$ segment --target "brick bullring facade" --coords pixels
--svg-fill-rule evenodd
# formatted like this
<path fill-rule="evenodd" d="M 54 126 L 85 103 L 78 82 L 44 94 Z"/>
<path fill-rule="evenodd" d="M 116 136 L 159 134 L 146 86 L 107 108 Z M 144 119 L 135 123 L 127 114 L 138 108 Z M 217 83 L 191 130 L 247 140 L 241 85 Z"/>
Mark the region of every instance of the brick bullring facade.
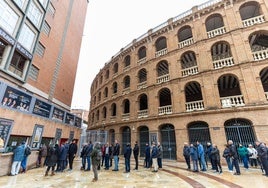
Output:
<path fill-rule="evenodd" d="M 232 139 L 236 144 L 240 143 L 247 145 L 257 139 L 268 142 L 268 41 L 268 2 L 264 0 L 249 1 L 245 0 L 211 0 L 183 13 L 152 29 L 123 48 L 107 62 L 96 76 L 91 86 L 91 97 L 88 130 L 107 131 L 108 141 L 113 143 L 116 138 L 124 146 L 128 141 L 133 144 L 137 140 L 141 147 L 141 156 L 146 142 L 160 141 L 164 149 L 164 158 L 182 160 L 183 142 L 194 142 L 198 140 L 202 143 L 211 142 L 217 144 L 222 152 L 227 139 Z"/>

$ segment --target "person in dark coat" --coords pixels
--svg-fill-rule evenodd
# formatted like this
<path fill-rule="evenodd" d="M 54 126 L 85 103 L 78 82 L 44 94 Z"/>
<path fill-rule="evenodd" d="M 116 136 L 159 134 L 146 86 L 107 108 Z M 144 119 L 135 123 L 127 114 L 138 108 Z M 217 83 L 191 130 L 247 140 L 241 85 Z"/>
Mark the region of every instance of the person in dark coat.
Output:
<path fill-rule="evenodd" d="M 134 170 L 138 170 L 138 163 L 139 149 L 138 143 L 136 140 L 135 145 L 133 149 L 133 153 L 135 161 L 135 166 Z"/>
<path fill-rule="evenodd" d="M 154 168 L 155 169 L 151 172 L 157 172 L 158 170 L 158 165 L 157 161 L 158 153 L 158 149 L 154 141 L 152 144 L 151 159 L 152 157 L 152 164 Z"/>
<path fill-rule="evenodd" d="M 185 142 L 184 145 L 183 151 L 183 155 L 184 157 L 188 168 L 186 169 L 190 170 L 191 169 L 190 162 L 190 148 L 187 142 Z"/>
<path fill-rule="evenodd" d="M 211 156 L 212 164 L 216 165 L 215 166 L 216 173 L 217 172 L 221 173 L 220 174 L 222 173 L 222 169 L 220 161 L 220 153 L 218 149 L 216 144 L 213 144 L 212 147 L 211 152 Z"/>
<path fill-rule="evenodd" d="M 262 175 L 266 175 L 264 176 L 268 177 L 268 158 L 267 147 L 264 145 L 265 144 L 259 141 L 256 141 L 255 143 L 257 147 L 258 156 L 265 172 L 266 173 Z"/>
<path fill-rule="evenodd" d="M 150 152 L 150 147 L 148 143 L 146 143 L 145 152 L 145 168 L 150 168 L 150 157 L 151 159 Z"/>
<path fill-rule="evenodd" d="M 91 151 L 90 155 L 92 162 L 92 167 L 94 175 L 94 179 L 93 177 L 92 182 L 94 182 L 98 180 L 98 170 L 97 170 L 99 165 L 100 165 L 101 156 L 98 157 L 98 156 L 101 151 L 101 147 L 99 143 L 97 141 L 94 145 L 92 152 Z"/>
<path fill-rule="evenodd" d="M 193 172 L 197 172 L 199 171 L 198 168 L 198 154 L 197 145 L 195 144 L 196 145 L 191 144 L 190 147 L 190 156 L 193 163 Z"/>
<path fill-rule="evenodd" d="M 158 168 L 162 168 L 162 164 L 163 152 L 163 148 L 161 144 L 160 143 L 159 141 L 157 146 L 158 150 L 158 154 L 157 158 Z"/>
<path fill-rule="evenodd" d="M 69 147 L 68 153 L 69 157 L 68 155 L 69 159 L 69 170 L 72 170 L 73 168 L 73 161 L 76 155 L 77 151 L 77 146 L 75 138 L 74 140 L 73 138 L 72 142 Z"/>
<path fill-rule="evenodd" d="M 233 166 L 235 166 L 236 172 L 235 171 L 234 175 L 239 175 L 241 174 L 238 160 L 238 155 L 235 145 L 234 145 L 232 140 L 229 140 L 228 143 L 230 151 L 230 158 L 231 156 Z"/>
<path fill-rule="evenodd" d="M 81 166 L 80 170 L 85 170 L 86 160 L 87 158 L 86 153 L 87 147 L 87 143 L 84 143 L 82 149 L 82 150 L 80 154 L 80 156 L 82 160 L 81 163 L 82 161 L 82 168 Z"/>
<path fill-rule="evenodd" d="M 228 169 L 231 173 L 233 170 L 232 160 L 230 156 L 230 149 L 228 145 L 228 144 L 223 145 L 225 146 L 225 148 L 223 152 L 223 157 L 225 158 L 228 168 Z"/>
<path fill-rule="evenodd" d="M 48 149 L 47 158 L 47 169 L 45 175 L 46 176 L 48 176 L 48 173 L 52 167 L 52 169 L 51 176 L 55 175 L 55 165 L 57 164 L 58 154 L 57 147 L 56 149 L 57 145 L 56 147 L 57 144 L 54 146 L 51 144 Z"/>
<path fill-rule="evenodd" d="M 210 162 L 212 167 L 212 170 L 216 170 L 216 164 L 214 162 L 216 161 L 212 160 L 211 152 L 213 148 L 210 142 L 207 142 L 207 148 L 205 154 L 206 152 L 206 158 L 209 159 Z"/>
<path fill-rule="evenodd" d="M 130 143 L 127 143 L 126 147 L 124 151 L 125 165 L 125 173 L 131 172 L 130 171 L 130 159 L 132 151 L 132 149 L 130 145 Z"/>
<path fill-rule="evenodd" d="M 87 163 L 87 169 L 85 166 L 85 170 L 88 171 L 92 170 L 91 169 L 91 160 L 90 153 L 91 153 L 93 149 L 93 145 L 91 141 L 90 141 L 86 148 L 85 154 Z"/>
<path fill-rule="evenodd" d="M 113 154 L 114 162 L 114 167 L 113 171 L 117 171 L 120 169 L 118 168 L 119 160 L 120 146 L 120 145 L 116 139 L 115 142 Z"/>

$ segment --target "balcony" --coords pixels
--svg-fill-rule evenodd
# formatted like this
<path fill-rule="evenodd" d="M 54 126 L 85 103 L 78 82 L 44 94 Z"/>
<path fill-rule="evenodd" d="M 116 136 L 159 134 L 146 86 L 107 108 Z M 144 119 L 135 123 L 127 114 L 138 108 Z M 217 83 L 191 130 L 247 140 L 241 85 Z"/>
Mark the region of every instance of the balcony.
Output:
<path fill-rule="evenodd" d="M 144 118 L 148 117 L 148 109 L 144 109 L 146 110 L 139 110 L 138 113 L 138 118 Z"/>
<path fill-rule="evenodd" d="M 222 35 L 222 34 L 226 33 L 225 27 L 220 27 L 222 28 L 218 28 L 214 30 L 207 32 L 208 38 L 210 38 L 214 37 L 218 35 Z"/>
<path fill-rule="evenodd" d="M 186 68 L 181 71 L 182 72 L 182 76 L 185 77 L 191 75 L 198 74 L 198 66 L 194 66 L 192 67 Z"/>
<path fill-rule="evenodd" d="M 196 111 L 204 110 L 204 105 L 203 100 L 198 100 L 200 101 L 187 102 L 185 103 L 186 107 L 186 110 L 187 112 Z"/>
<path fill-rule="evenodd" d="M 146 57 L 145 57 L 141 59 L 139 59 L 137 63 L 140 65 L 146 62 Z"/>
<path fill-rule="evenodd" d="M 252 53 L 254 60 L 254 61 L 258 61 L 263 60 L 268 58 L 268 49 L 266 49 L 262 50 L 253 52 Z"/>
<path fill-rule="evenodd" d="M 222 106 L 222 108 L 234 107 L 245 106 L 244 99 L 243 100 L 243 95 L 237 95 L 239 96 L 234 96 L 224 97 L 220 98 Z"/>
<path fill-rule="evenodd" d="M 126 113 L 122 114 L 122 121 L 128 121 L 130 118 L 130 113 Z"/>
<path fill-rule="evenodd" d="M 131 66 L 130 65 L 128 66 L 123 68 L 123 72 L 125 72 L 129 70 L 130 70 Z"/>
<path fill-rule="evenodd" d="M 113 93 L 111 97 L 112 99 L 116 98 L 117 94 L 118 93 Z"/>
<path fill-rule="evenodd" d="M 218 69 L 226 67 L 233 66 L 234 64 L 233 57 L 229 57 L 227 58 L 221 59 L 214 61 L 213 60 L 213 65 L 214 69 Z"/>
<path fill-rule="evenodd" d="M 115 122 L 116 118 L 116 116 L 110 116 L 110 121 L 111 123 Z"/>
<path fill-rule="evenodd" d="M 159 51 L 155 52 L 155 57 L 159 57 L 167 54 L 168 51 L 166 47 L 165 49 L 163 49 Z"/>
<path fill-rule="evenodd" d="M 261 15 L 259 16 L 247 19 L 242 21 L 243 27 L 248 27 L 253 25 L 258 24 L 265 22 L 264 15 Z"/>
<path fill-rule="evenodd" d="M 167 82 L 171 79 L 170 78 L 169 74 L 165 74 L 167 75 L 159 76 L 157 79 L 157 84 L 158 84 L 162 83 Z"/>
<path fill-rule="evenodd" d="M 140 83 L 138 83 L 137 88 L 139 90 L 147 87 L 147 81 Z"/>
<path fill-rule="evenodd" d="M 188 46 L 194 43 L 194 42 L 193 38 L 188 38 L 190 39 L 187 39 L 181 42 L 179 42 L 179 48 L 184 48 L 182 47 Z"/>
<path fill-rule="evenodd" d="M 125 95 L 130 93 L 130 88 L 128 88 L 130 87 L 126 88 L 122 91 L 122 95 Z"/>
<path fill-rule="evenodd" d="M 166 106 L 158 107 L 158 114 L 161 115 L 172 114 L 172 105 L 168 105 Z"/>

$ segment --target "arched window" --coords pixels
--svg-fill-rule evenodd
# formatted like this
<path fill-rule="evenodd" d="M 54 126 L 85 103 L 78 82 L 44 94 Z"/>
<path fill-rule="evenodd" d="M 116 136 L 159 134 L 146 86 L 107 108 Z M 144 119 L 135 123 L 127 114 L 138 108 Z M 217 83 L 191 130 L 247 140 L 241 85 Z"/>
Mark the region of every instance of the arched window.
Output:
<path fill-rule="evenodd" d="M 131 62 L 131 58 L 130 55 L 127 55 L 124 60 L 124 67 L 129 67 Z"/>
<path fill-rule="evenodd" d="M 139 97 L 139 110 L 144 110 L 148 109 L 148 102 L 147 95 L 145 94 L 141 94 Z"/>
<path fill-rule="evenodd" d="M 113 89 L 113 94 L 116 94 L 118 89 L 117 82 L 114 82 L 112 87 Z"/>
<path fill-rule="evenodd" d="M 111 106 L 111 116 L 116 116 L 117 112 L 117 108 L 115 103 L 114 102 Z"/>
<path fill-rule="evenodd" d="M 138 59 L 140 60 L 144 58 L 146 58 L 146 49 L 143 45 L 140 49 L 139 47 L 138 54 Z"/>
<path fill-rule="evenodd" d="M 113 67 L 113 72 L 114 74 L 118 73 L 118 63 L 115 63 Z"/>
<path fill-rule="evenodd" d="M 109 88 L 105 87 L 104 92 L 104 98 L 107 98 L 108 96 L 108 89 Z"/>
<path fill-rule="evenodd" d="M 188 129 L 189 142 L 192 143 L 196 143 L 197 141 L 203 145 L 206 146 L 207 144 L 207 142 L 211 142 L 211 140 L 209 128 L 207 123 L 205 122 L 197 121 L 199 122 L 193 122 L 189 124 Z"/>
<path fill-rule="evenodd" d="M 147 72 L 145 68 L 141 68 L 143 69 L 139 70 L 138 75 L 139 83 L 142 83 L 147 81 Z"/>
<path fill-rule="evenodd" d="M 130 103 L 128 99 L 125 99 L 123 102 L 123 113 L 125 114 L 130 113 Z"/>
<path fill-rule="evenodd" d="M 164 60 L 162 61 L 160 61 L 157 66 L 157 75 L 158 77 L 169 74 L 169 69 L 168 62 Z"/>
<path fill-rule="evenodd" d="M 103 118 L 106 119 L 107 115 L 107 108 L 105 107 L 103 107 L 102 114 L 103 114 Z"/>
<path fill-rule="evenodd" d="M 167 48 L 166 38 L 165 37 L 161 37 L 159 38 L 158 38 L 155 44 L 156 48 L 156 51 L 160 51 Z"/>
<path fill-rule="evenodd" d="M 160 90 L 159 93 L 159 103 L 160 107 L 170 105 L 172 105 L 171 98 L 171 94 L 169 89 L 168 88 L 164 88 Z"/>
<path fill-rule="evenodd" d="M 130 86 L 130 76 L 126 76 L 125 78 L 124 76 L 124 89 L 131 87 Z"/>

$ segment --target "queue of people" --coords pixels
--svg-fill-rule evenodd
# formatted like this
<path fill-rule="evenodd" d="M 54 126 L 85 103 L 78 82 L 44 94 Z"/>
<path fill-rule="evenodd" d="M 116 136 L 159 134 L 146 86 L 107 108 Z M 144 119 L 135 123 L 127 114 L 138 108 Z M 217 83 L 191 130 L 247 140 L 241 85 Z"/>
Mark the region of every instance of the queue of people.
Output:
<path fill-rule="evenodd" d="M 239 160 L 241 160 L 243 164 L 244 169 L 247 171 L 250 165 L 251 168 L 257 168 L 259 164 L 264 174 L 262 174 L 268 177 L 268 149 L 265 144 L 259 141 L 255 141 L 255 147 L 254 149 L 253 144 L 249 144 L 248 147 L 239 144 L 238 147 L 235 146 L 232 140 L 228 140 L 227 144 L 224 145 L 225 147 L 223 151 L 222 155 L 221 155 L 219 150 L 216 144 L 212 144 L 208 141 L 205 152 L 203 145 L 198 142 L 189 144 L 185 141 L 183 149 L 183 154 L 188 170 L 192 170 L 194 172 L 199 172 L 199 167 L 203 171 L 207 171 L 208 161 L 211 163 L 211 170 L 213 170 L 217 173 L 221 174 L 222 172 L 221 160 L 221 156 L 225 159 L 229 172 L 233 172 L 235 169 L 234 175 L 241 175 L 241 172 L 239 164 Z"/>

